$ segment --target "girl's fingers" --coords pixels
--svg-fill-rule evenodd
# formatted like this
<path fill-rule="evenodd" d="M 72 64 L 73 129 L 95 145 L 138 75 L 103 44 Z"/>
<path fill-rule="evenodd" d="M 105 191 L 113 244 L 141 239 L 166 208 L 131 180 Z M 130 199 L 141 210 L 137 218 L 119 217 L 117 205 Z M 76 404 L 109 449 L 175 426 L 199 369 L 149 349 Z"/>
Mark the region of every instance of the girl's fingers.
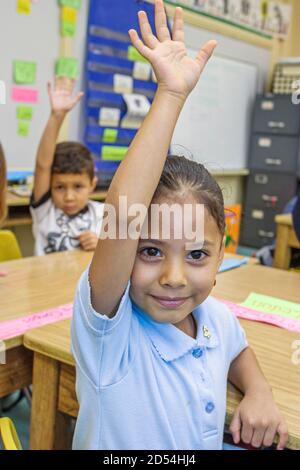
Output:
<path fill-rule="evenodd" d="M 185 38 L 184 35 L 184 29 L 183 12 L 182 8 L 178 7 L 175 10 L 173 25 L 172 35 L 172 39 L 175 41 L 179 41 L 184 43 Z"/>
<path fill-rule="evenodd" d="M 138 51 L 139 53 L 147 59 L 149 60 L 151 54 L 151 50 L 149 47 L 145 46 L 141 39 L 139 37 L 136 31 L 137 30 L 131 29 L 129 31 L 129 35 L 133 45 Z"/>
<path fill-rule="evenodd" d="M 239 443 L 241 438 L 240 434 L 241 426 L 241 421 L 239 411 L 240 410 L 236 410 L 234 416 L 230 425 L 230 431 L 232 435 L 232 438 L 235 444 L 237 444 Z"/>
<path fill-rule="evenodd" d="M 81 100 L 84 95 L 83 91 L 82 93 L 81 91 L 74 99 L 73 101 L 75 106 L 80 100 Z"/>
<path fill-rule="evenodd" d="M 242 427 L 241 438 L 244 443 L 249 444 L 251 443 L 253 435 L 253 431 L 254 431 L 253 427 L 248 424 L 243 424 Z"/>
<path fill-rule="evenodd" d="M 163 41 L 170 40 L 170 33 L 167 24 L 166 14 L 165 12 L 164 5 L 162 0 L 156 0 L 155 3 L 155 21 L 156 33 L 159 40 L 163 42 Z"/>
<path fill-rule="evenodd" d="M 279 436 L 279 441 L 277 445 L 277 450 L 282 450 L 286 447 L 288 440 L 288 429 L 286 424 L 284 423 L 286 422 L 281 422 L 277 430 L 277 432 Z"/>
<path fill-rule="evenodd" d="M 203 47 L 199 52 L 195 60 L 199 63 L 202 72 L 206 64 L 212 55 L 217 45 L 217 41 L 213 40 L 209 40 Z"/>
<path fill-rule="evenodd" d="M 265 427 L 258 427 L 258 428 L 254 430 L 251 442 L 251 445 L 256 448 L 258 448 L 262 446 L 264 440 L 265 432 Z"/>
<path fill-rule="evenodd" d="M 276 433 L 277 428 L 276 425 L 270 425 L 265 433 L 263 444 L 266 447 L 271 447 L 274 441 Z"/>
<path fill-rule="evenodd" d="M 158 44 L 158 40 L 157 39 L 153 34 L 152 29 L 148 20 L 147 14 L 143 11 L 140 11 L 138 14 L 139 23 L 142 36 L 145 45 L 152 49 Z"/>

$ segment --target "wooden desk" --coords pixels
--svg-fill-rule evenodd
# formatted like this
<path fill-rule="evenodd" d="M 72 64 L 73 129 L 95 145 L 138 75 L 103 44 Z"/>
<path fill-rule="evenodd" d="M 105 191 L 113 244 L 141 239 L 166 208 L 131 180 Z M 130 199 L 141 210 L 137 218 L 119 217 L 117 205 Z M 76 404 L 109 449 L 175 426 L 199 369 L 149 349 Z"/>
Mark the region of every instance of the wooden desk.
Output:
<path fill-rule="evenodd" d="M 29 258 L 0 264 L 0 271 L 8 271 L 8 276 L 0 279 L 0 329 L 1 322 L 15 319 L 57 306 L 72 302 L 75 288 L 78 279 L 88 264 L 92 255 L 82 251 L 47 255 L 43 257 Z M 6 365 L 0 365 L 0 398 L 16 390 L 32 383 L 32 352 L 23 348 L 23 336 L 5 341 L 6 353 Z"/>
<path fill-rule="evenodd" d="M 29 207 L 30 197 L 22 197 L 15 194 L 8 190 L 7 195 L 8 216 L 3 225 L 3 228 L 8 228 L 23 225 L 31 225 L 32 221 L 31 216 L 29 211 Z M 97 201 L 104 202 L 108 191 L 97 191 L 91 195 L 91 199 Z"/>
<path fill-rule="evenodd" d="M 293 227 L 292 216 L 291 214 L 287 214 L 283 215 L 279 215 L 275 217 L 276 225 L 277 223 L 276 243 L 274 261 L 274 267 L 282 269 L 289 269 L 290 264 L 291 260 L 292 248 L 296 248 L 300 249 L 300 243 L 297 237 Z"/>
<path fill-rule="evenodd" d="M 70 440 L 65 440 L 68 435 L 69 425 L 67 416 L 76 417 L 78 412 L 78 405 L 75 392 L 75 373 L 74 360 L 70 351 L 70 321 L 68 320 L 28 332 L 23 339 L 26 347 L 34 352 L 33 394 L 30 443 L 32 449 L 45 449 L 62 448 L 66 445 L 70 445 Z M 287 420 L 289 427 L 289 440 L 288 447 L 292 449 L 300 449 L 300 367 L 292 363 L 291 357 L 293 352 L 292 345 L 294 341 L 300 338 L 297 334 L 268 325 L 242 320 L 241 322 L 246 331 L 249 342 L 256 354 L 266 376 L 273 389 L 276 401 Z M 300 302 L 299 278 L 297 274 L 254 265 L 248 265 L 219 275 L 213 294 L 217 297 L 237 302 L 243 301 L 251 291 L 269 295 L 276 295 L 295 302 Z M 229 384 L 228 390 L 227 411 L 226 423 L 231 420 L 234 411 L 241 398 L 241 394 Z"/>

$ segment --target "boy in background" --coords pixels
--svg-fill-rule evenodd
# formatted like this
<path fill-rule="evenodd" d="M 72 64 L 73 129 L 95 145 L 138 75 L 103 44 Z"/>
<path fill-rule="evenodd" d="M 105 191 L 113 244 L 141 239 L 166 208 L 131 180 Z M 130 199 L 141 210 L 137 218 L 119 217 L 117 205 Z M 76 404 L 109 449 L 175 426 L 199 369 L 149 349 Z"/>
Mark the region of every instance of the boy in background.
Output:
<path fill-rule="evenodd" d="M 34 187 L 30 208 L 33 220 L 33 231 L 35 239 L 35 255 L 39 256 L 51 253 L 81 248 L 89 252 L 96 248 L 103 212 L 104 205 L 88 199 L 96 186 L 97 180 L 94 173 L 94 164 L 92 156 L 89 151 L 84 145 L 74 142 L 64 142 L 56 145 L 59 132 L 67 113 L 73 109 L 82 98 L 83 92 L 73 97 L 74 82 L 67 78 L 55 78 L 54 88 L 48 82 L 48 90 L 51 106 L 51 112 L 37 152 Z"/>

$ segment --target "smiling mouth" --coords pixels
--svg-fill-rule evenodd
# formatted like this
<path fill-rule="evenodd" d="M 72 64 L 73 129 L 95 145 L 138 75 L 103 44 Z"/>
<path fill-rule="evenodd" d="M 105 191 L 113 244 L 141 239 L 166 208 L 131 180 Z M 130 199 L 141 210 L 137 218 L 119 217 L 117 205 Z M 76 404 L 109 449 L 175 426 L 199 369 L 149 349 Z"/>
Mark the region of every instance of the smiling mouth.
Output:
<path fill-rule="evenodd" d="M 188 298 L 189 297 L 173 297 L 175 298 L 169 297 L 164 297 L 166 296 L 160 297 L 152 295 L 150 296 L 161 305 L 168 308 L 175 308 L 179 307 L 185 303 Z"/>

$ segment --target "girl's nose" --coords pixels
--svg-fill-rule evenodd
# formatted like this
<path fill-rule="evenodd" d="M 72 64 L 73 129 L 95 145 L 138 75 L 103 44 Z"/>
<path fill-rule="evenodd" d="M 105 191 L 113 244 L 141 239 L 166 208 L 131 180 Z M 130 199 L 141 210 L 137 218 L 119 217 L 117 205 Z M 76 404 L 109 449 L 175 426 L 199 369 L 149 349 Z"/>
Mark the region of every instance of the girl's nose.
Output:
<path fill-rule="evenodd" d="M 183 267 L 181 263 L 173 263 L 169 264 L 165 264 L 164 268 L 160 277 L 160 281 L 159 281 L 162 286 L 176 288 L 185 287 L 187 284 L 187 282 L 185 274 Z"/>
<path fill-rule="evenodd" d="M 66 190 L 65 196 L 65 200 L 68 201 L 73 200 L 74 198 L 74 192 L 72 190 L 68 190 L 67 192 Z"/>

